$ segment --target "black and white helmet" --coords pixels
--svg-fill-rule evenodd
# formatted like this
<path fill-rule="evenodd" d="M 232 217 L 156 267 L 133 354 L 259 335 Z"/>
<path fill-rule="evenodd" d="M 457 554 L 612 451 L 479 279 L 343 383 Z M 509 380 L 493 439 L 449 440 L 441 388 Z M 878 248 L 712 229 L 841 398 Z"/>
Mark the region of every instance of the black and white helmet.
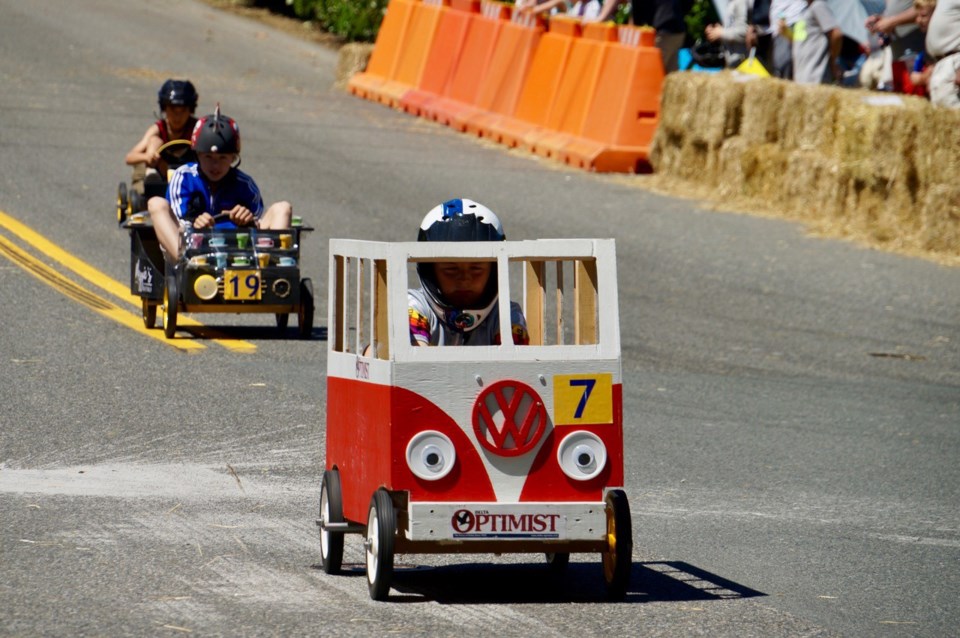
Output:
<path fill-rule="evenodd" d="M 426 215 L 421 223 L 417 241 L 441 242 L 504 241 L 505 235 L 500 220 L 490 209 L 470 199 L 452 199 L 437 206 Z M 476 308 L 455 308 L 444 299 L 436 278 L 433 263 L 422 262 L 417 264 L 417 272 L 431 308 L 449 329 L 462 333 L 470 332 L 483 322 L 496 304 L 498 296 L 497 270 L 494 266 L 483 294 Z"/>

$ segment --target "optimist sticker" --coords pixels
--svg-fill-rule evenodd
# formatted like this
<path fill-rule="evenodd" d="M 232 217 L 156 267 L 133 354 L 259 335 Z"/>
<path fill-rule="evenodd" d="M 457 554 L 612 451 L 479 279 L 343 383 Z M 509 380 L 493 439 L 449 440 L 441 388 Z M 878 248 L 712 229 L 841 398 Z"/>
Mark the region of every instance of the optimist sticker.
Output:
<path fill-rule="evenodd" d="M 556 425 L 613 424 L 613 408 L 612 373 L 587 375 L 555 375 L 554 380 L 554 421 Z"/>
<path fill-rule="evenodd" d="M 452 537 L 456 539 L 488 539 L 492 538 L 505 539 L 556 539 L 565 534 L 565 517 L 558 513 L 537 511 L 492 512 L 487 510 L 459 509 L 451 516 Z"/>
<path fill-rule="evenodd" d="M 522 455 L 535 447 L 546 430 L 547 416 L 545 407 L 541 398 L 533 388 L 519 381 L 503 380 L 490 385 L 479 394 L 474 404 L 472 418 L 473 428 L 478 440 L 486 449 L 495 454 L 509 457 Z"/>

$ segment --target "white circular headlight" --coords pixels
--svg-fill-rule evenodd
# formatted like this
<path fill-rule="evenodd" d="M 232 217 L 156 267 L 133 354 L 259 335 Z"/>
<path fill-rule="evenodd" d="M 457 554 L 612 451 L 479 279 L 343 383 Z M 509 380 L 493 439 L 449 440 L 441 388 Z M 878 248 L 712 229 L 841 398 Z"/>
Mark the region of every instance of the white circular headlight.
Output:
<path fill-rule="evenodd" d="M 212 275 L 206 274 L 202 274 L 197 277 L 194 282 L 194 290 L 198 297 L 204 300 L 209 300 L 214 298 L 218 293 L 218 285 L 216 280 Z"/>
<path fill-rule="evenodd" d="M 594 434 L 586 431 L 577 431 L 567 435 L 560 443 L 557 454 L 558 463 L 565 474 L 572 479 L 584 481 L 594 478 L 602 471 L 606 464 L 607 455 L 605 446 L 601 439 Z"/>
<path fill-rule="evenodd" d="M 445 435 L 436 431 L 423 431 L 414 436 L 407 445 L 406 452 L 406 459 L 408 466 L 417 477 L 426 480 L 437 480 L 443 478 L 453 469 L 456 459 L 456 454 L 452 441 Z"/>

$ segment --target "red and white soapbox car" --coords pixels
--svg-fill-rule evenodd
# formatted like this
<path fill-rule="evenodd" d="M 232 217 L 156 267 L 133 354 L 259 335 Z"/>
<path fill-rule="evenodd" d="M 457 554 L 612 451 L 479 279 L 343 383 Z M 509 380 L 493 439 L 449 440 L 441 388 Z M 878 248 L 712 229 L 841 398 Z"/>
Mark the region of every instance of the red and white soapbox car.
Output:
<path fill-rule="evenodd" d="M 623 486 L 622 388 L 615 241 L 583 239 L 458 243 L 385 243 L 333 239 L 330 243 L 326 459 L 320 496 L 319 521 L 323 570 L 331 575 L 341 571 L 345 533 L 363 534 L 369 592 L 374 600 L 386 599 L 393 579 L 395 553 L 542 553 L 553 566 L 564 568 L 571 552 L 599 552 L 609 597 L 623 598 L 630 578 L 633 543 L 629 505 Z M 465 346 L 417 347 L 410 344 L 407 289 L 418 286 L 416 262 L 490 261 L 498 272 L 500 326 L 510 326 L 509 299 L 521 303 L 528 324 L 530 345 Z"/>

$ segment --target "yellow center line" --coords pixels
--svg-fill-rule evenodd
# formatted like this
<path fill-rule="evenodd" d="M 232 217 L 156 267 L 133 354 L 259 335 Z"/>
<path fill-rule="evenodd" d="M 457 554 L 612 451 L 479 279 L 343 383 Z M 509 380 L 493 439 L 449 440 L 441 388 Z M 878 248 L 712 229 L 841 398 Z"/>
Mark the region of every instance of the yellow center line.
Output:
<path fill-rule="evenodd" d="M 160 330 L 148 330 L 139 318 L 109 301 L 83 288 L 60 273 L 17 246 L 4 236 L 0 235 L 0 253 L 40 280 L 72 299 L 108 318 L 118 322 L 140 333 L 185 351 L 204 349 L 203 344 L 190 340 L 167 340 Z"/>
<path fill-rule="evenodd" d="M 0 225 L 34 248 L 67 268 L 86 280 L 125 302 L 139 308 L 141 304 L 140 298 L 131 294 L 128 287 L 110 278 L 104 273 L 62 249 L 21 222 L 0 211 Z M 223 347 L 237 352 L 250 353 L 256 351 L 256 345 L 246 341 L 221 338 L 214 338 L 210 340 Z M 187 327 L 200 328 L 210 332 L 203 324 L 187 317 L 178 316 L 178 327 Z M 146 334 L 155 337 L 155 333 L 144 328 L 141 320 L 140 325 Z"/>

